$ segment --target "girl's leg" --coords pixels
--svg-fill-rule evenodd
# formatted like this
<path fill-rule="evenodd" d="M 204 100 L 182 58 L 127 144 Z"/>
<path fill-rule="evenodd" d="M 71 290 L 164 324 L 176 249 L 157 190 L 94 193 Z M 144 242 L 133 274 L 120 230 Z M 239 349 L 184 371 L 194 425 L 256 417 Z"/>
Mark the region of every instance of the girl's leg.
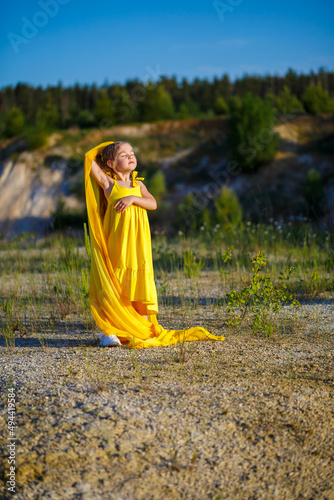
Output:
<path fill-rule="evenodd" d="M 147 309 L 147 308 L 142 302 L 138 301 L 132 301 L 132 304 L 133 306 L 139 314 L 143 316 L 144 318 L 148 320 Z"/>

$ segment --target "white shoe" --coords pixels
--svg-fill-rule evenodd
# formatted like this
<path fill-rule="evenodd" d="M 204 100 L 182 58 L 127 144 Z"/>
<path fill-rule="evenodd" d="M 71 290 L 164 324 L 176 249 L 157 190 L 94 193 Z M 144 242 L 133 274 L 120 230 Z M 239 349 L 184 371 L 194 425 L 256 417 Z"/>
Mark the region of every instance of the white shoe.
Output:
<path fill-rule="evenodd" d="M 116 335 L 106 335 L 102 333 L 102 334 L 99 335 L 100 339 L 100 343 L 99 346 L 102 347 L 109 347 L 120 346 L 122 345 L 120 341 Z"/>

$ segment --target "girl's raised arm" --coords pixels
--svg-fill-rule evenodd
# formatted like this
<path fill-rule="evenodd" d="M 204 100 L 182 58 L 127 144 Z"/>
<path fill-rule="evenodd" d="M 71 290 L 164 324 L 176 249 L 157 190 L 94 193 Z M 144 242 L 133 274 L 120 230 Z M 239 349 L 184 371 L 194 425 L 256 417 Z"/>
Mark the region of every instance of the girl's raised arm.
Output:
<path fill-rule="evenodd" d="M 93 160 L 91 169 L 91 173 L 98 183 L 104 190 L 105 191 L 109 188 L 111 183 L 111 179 L 99 166 L 96 162 L 97 161 Z"/>

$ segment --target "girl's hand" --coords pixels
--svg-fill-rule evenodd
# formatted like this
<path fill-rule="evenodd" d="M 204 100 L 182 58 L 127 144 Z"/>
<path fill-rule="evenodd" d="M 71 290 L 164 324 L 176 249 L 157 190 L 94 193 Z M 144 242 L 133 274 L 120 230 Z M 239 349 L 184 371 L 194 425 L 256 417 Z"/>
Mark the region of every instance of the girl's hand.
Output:
<path fill-rule="evenodd" d="M 126 208 L 127 208 L 133 204 L 134 198 L 133 196 L 128 196 L 118 199 L 113 208 L 116 209 L 117 212 L 120 213 L 124 212 Z"/>

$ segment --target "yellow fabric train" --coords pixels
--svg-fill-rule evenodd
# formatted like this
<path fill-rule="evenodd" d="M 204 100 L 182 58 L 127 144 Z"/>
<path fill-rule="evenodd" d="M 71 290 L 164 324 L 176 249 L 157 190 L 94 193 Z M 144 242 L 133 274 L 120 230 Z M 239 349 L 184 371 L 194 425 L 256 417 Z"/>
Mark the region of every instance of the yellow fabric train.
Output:
<path fill-rule="evenodd" d="M 133 348 L 143 348 L 155 346 L 163 346 L 175 344 L 181 341 L 208 340 L 224 340 L 224 336 L 218 337 L 211 334 L 202 327 L 194 327 L 183 330 L 166 330 L 158 322 L 155 314 L 148 315 L 148 320 L 142 317 L 135 309 L 128 298 L 123 295 L 120 284 L 112 266 L 105 235 L 100 215 L 100 205 L 98 185 L 91 173 L 91 165 L 97 154 L 101 152 L 107 145 L 114 142 L 110 141 L 103 143 L 87 152 L 85 156 L 84 166 L 85 172 L 85 189 L 91 247 L 91 269 L 89 293 L 89 303 L 92 314 L 97 325 L 105 335 L 116 335 L 123 345 Z"/>

